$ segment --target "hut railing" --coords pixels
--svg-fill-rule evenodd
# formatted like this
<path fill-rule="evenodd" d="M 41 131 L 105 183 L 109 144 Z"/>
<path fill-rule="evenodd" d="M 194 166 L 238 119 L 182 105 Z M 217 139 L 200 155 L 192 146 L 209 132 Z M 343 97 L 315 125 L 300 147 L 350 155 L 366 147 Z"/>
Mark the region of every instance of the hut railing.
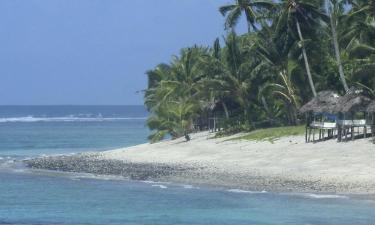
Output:
<path fill-rule="evenodd" d="M 366 124 L 366 120 L 339 120 L 338 123 L 339 125 L 344 126 L 365 126 Z"/>
<path fill-rule="evenodd" d="M 337 126 L 336 122 L 317 122 L 315 121 L 311 123 L 310 126 L 310 127 L 315 128 L 320 128 L 324 129 L 324 128 L 328 129 L 332 129 L 337 127 Z"/>

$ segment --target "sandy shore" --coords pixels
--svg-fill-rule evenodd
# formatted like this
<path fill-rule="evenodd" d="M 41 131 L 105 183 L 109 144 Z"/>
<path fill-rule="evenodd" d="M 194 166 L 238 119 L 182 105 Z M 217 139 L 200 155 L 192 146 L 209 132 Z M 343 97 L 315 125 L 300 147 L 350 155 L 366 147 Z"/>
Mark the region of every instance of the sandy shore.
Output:
<path fill-rule="evenodd" d="M 96 153 L 88 153 L 70 156 L 47 157 L 29 160 L 25 163 L 32 168 L 103 174 L 119 175 L 139 180 L 147 180 L 168 181 L 191 184 L 219 186 L 257 191 L 277 191 L 347 193 L 375 193 L 375 145 L 371 143 L 369 138 L 345 143 L 338 143 L 334 140 L 317 143 L 304 143 L 304 136 L 286 137 L 274 142 L 237 141 L 227 140 L 233 137 L 213 139 L 209 133 L 203 132 L 192 135 L 192 141 L 186 142 L 182 139 L 151 144 L 145 144 L 131 147 Z"/>

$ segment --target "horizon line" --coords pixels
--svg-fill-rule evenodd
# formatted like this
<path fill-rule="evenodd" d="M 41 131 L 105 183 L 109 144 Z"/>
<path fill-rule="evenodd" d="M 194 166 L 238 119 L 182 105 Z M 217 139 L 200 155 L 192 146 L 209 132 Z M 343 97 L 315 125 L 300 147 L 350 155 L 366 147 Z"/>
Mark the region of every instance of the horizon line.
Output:
<path fill-rule="evenodd" d="M 144 104 L 96 104 L 98 105 L 94 104 L 0 104 L 0 108 L 2 106 L 144 106 Z"/>

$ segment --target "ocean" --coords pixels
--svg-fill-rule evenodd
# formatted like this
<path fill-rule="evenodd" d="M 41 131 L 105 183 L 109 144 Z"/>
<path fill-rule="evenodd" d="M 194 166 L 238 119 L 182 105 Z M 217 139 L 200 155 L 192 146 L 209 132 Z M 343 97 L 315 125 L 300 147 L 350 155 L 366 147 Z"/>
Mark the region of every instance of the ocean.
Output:
<path fill-rule="evenodd" d="M 89 151 L 99 151 L 145 143 L 150 132 L 145 125 L 147 113 L 143 106 L 0 106 L 0 224 L 35 225 L 109 225 L 114 224 L 147 225 L 275 225 L 375 225 L 375 198 L 370 196 L 350 196 L 327 194 L 251 192 L 234 189 L 228 190 L 217 187 L 199 187 L 188 184 L 162 183 L 150 181 L 130 181 L 116 177 L 85 174 L 42 171 L 33 171 L 23 167 L 22 159 L 44 155 L 66 154 Z"/>

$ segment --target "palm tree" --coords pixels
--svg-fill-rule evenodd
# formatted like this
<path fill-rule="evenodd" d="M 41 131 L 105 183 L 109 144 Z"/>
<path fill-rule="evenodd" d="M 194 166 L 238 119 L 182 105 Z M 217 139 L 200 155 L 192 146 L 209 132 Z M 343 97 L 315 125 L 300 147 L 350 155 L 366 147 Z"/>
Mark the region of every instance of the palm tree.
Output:
<path fill-rule="evenodd" d="M 297 113 L 298 101 L 297 92 L 291 79 L 297 68 L 298 64 L 289 59 L 292 46 L 284 46 L 286 36 L 281 36 L 275 33 L 274 25 L 270 27 L 263 27 L 262 31 L 258 33 L 254 42 L 251 48 L 259 57 L 260 61 L 254 71 L 258 71 L 263 74 L 269 74 L 268 78 L 259 91 L 261 96 L 272 96 L 277 99 L 282 99 L 284 112 L 287 116 L 289 125 L 295 125 L 297 122 Z"/>
<path fill-rule="evenodd" d="M 375 0 L 371 0 L 367 1 L 354 0 L 352 3 L 352 8 L 348 15 L 346 15 L 343 22 L 346 24 L 346 29 L 341 30 L 342 34 L 341 35 L 341 41 L 346 48 L 348 50 L 352 48 L 356 45 L 360 43 L 365 44 L 375 45 Z"/>
<path fill-rule="evenodd" d="M 216 74 L 215 78 L 211 80 L 219 89 L 223 93 L 227 96 L 234 100 L 234 102 L 240 105 L 243 110 L 244 116 L 247 117 L 250 104 L 249 94 L 249 90 L 251 85 L 249 76 L 250 72 L 246 66 L 246 59 L 244 53 L 241 49 L 239 45 L 238 37 L 235 33 L 231 33 L 225 40 L 226 45 L 223 51 L 223 55 L 221 59 L 220 64 L 221 69 L 219 74 Z"/>
<path fill-rule="evenodd" d="M 343 67 L 340 54 L 339 44 L 338 40 L 337 33 L 338 15 L 342 14 L 344 9 L 344 4 L 347 2 L 343 0 L 327 0 L 327 10 L 330 18 L 330 22 L 332 37 L 336 59 L 339 71 L 340 79 L 346 93 L 349 90 L 344 73 Z"/>
<path fill-rule="evenodd" d="M 236 0 L 233 4 L 226 5 L 219 8 L 220 13 L 224 16 L 226 16 L 225 28 L 227 29 L 234 28 L 237 24 L 240 18 L 242 13 L 244 13 L 246 17 L 248 32 L 249 34 L 253 30 L 257 30 L 256 24 L 258 19 L 260 18 L 260 10 L 270 9 L 275 5 L 269 0 Z"/>
<path fill-rule="evenodd" d="M 158 107 L 157 111 L 148 118 L 147 123 L 148 127 L 152 130 L 157 130 L 149 136 L 150 141 L 154 142 L 158 141 L 162 139 L 168 134 L 175 138 L 185 136 L 186 140 L 190 140 L 189 134 L 192 124 L 192 118 L 196 116 L 197 108 L 196 110 L 197 105 L 193 102 L 186 98 L 181 98 L 174 101 L 169 101 L 162 107 Z"/>
<path fill-rule="evenodd" d="M 192 47 L 194 48 L 182 49 L 180 57 L 174 57 L 170 66 L 159 65 L 156 69 L 147 72 L 149 80 L 149 87 L 145 93 L 145 105 L 149 108 L 151 115 L 148 121 L 148 125 L 153 130 L 157 130 L 149 137 L 153 141 L 163 138 L 166 134 L 170 134 L 173 138 L 184 136 L 189 139 L 188 134 L 191 130 L 193 122 L 201 108 L 200 84 L 199 82 L 203 76 L 199 60 L 202 54 L 207 54 L 207 48 Z"/>
<path fill-rule="evenodd" d="M 275 97 L 281 99 L 284 104 L 284 109 L 286 113 L 288 120 L 289 125 L 297 125 L 297 110 L 299 103 L 298 97 L 291 78 L 294 71 L 298 66 L 295 62 L 289 60 L 288 65 L 288 69 L 281 71 L 276 75 L 278 75 L 277 79 L 275 83 L 267 83 L 262 87 L 261 92 L 266 93 Z"/>
<path fill-rule="evenodd" d="M 306 41 L 303 37 L 301 26 L 301 22 L 305 27 L 310 27 L 315 24 L 319 24 L 317 20 L 324 19 L 325 15 L 320 11 L 320 7 L 322 4 L 322 0 L 284 0 L 280 3 L 281 9 L 281 14 L 278 20 L 279 25 L 287 29 L 278 28 L 278 30 L 282 30 L 282 32 L 293 32 L 290 29 L 294 27 L 296 29 L 299 40 L 299 45 L 302 50 L 303 57 L 308 80 L 312 92 L 315 97 L 316 95 L 316 91 L 314 83 L 312 76 L 309 62 L 306 51 Z"/>
<path fill-rule="evenodd" d="M 343 21 L 346 25 L 343 29 L 341 29 L 340 41 L 344 49 L 348 56 L 347 63 L 347 67 L 351 68 L 350 73 L 348 77 L 351 82 L 357 84 L 359 83 L 373 88 L 375 84 L 373 77 L 375 70 L 375 0 L 352 0 L 351 3 L 352 7 L 348 14 L 344 16 Z"/>
<path fill-rule="evenodd" d="M 227 16 L 225 26 L 226 29 L 233 28 L 237 25 L 239 19 L 242 13 L 244 13 L 246 17 L 248 32 L 249 34 L 253 30 L 257 31 L 256 22 L 258 22 L 260 18 L 264 19 L 266 17 L 262 11 L 263 10 L 269 10 L 273 9 L 275 5 L 272 1 L 268 0 L 236 0 L 234 4 L 231 4 L 220 7 L 219 10 L 223 16 Z M 266 112 L 269 113 L 269 108 L 264 96 L 261 96 L 261 102 Z"/>

